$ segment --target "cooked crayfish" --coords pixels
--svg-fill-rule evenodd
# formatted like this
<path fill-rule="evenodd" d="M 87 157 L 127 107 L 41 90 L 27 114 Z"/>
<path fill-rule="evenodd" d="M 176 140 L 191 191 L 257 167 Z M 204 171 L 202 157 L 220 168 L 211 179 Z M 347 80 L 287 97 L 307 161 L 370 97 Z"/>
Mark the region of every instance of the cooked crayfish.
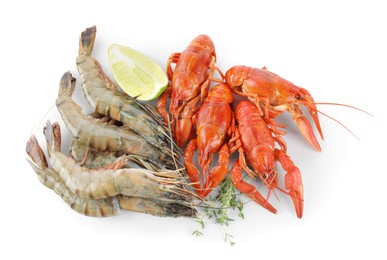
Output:
<path fill-rule="evenodd" d="M 303 187 L 301 173 L 283 149 L 279 149 L 275 146 L 278 141 L 273 134 L 271 128 L 276 126 L 268 127 L 267 122 L 261 117 L 260 112 L 252 102 L 245 100 L 239 103 L 235 110 L 235 116 L 237 124 L 236 133 L 236 144 L 235 148 L 238 148 L 239 154 L 239 158 L 234 164 L 231 173 L 233 182 L 238 189 L 260 205 L 272 212 L 276 214 L 276 209 L 258 192 L 254 186 L 246 182 L 242 179 L 241 168 L 243 168 L 253 179 L 260 178 L 269 190 L 269 196 L 272 189 L 277 189 L 290 195 L 293 201 L 297 216 L 301 218 L 303 214 Z M 276 165 L 277 161 L 282 165 L 283 169 L 287 172 L 285 176 L 285 187 L 288 192 L 278 187 L 278 173 Z M 253 171 L 247 166 L 248 162 L 252 166 Z"/>
<path fill-rule="evenodd" d="M 196 37 L 182 53 L 173 53 L 169 58 L 167 65 L 167 72 L 168 78 L 172 81 L 160 98 L 157 104 L 157 109 L 164 118 L 165 122 L 168 122 L 168 112 L 166 108 L 168 100 L 170 98 L 169 111 L 172 118 L 170 122 L 173 130 L 174 137 L 179 147 L 183 147 L 186 143 L 190 135 L 193 128 L 192 116 L 196 113 L 197 109 L 196 107 L 198 102 L 206 97 L 209 89 L 211 80 L 218 81 L 218 80 L 211 78 L 216 70 L 221 73 L 215 65 L 216 57 L 215 48 L 211 39 L 206 35 L 200 35 Z M 172 62 L 177 65 L 173 71 L 171 66 Z"/>
<path fill-rule="evenodd" d="M 261 113 L 259 113 L 267 118 L 276 116 L 280 114 L 284 111 L 290 112 L 302 134 L 315 150 L 321 151 L 321 148 L 313 132 L 312 126 L 302 112 L 300 106 L 305 106 L 308 110 L 319 132 L 321 139 L 323 139 L 323 136 L 318 116 L 316 105 L 310 93 L 305 89 L 297 86 L 285 79 L 269 71 L 265 68 L 261 69 L 244 66 L 234 66 L 227 71 L 225 75 L 225 80 L 235 93 L 243 96 L 247 96 L 250 100 L 254 102 Z"/>
<path fill-rule="evenodd" d="M 233 129 L 233 114 L 230 105 L 234 99 L 231 91 L 226 84 L 222 83 L 217 85 L 209 91 L 208 96 L 202 104 L 196 116 L 197 117 L 196 130 L 197 135 L 196 139 L 191 140 L 187 146 L 185 152 L 185 165 L 187 169 L 187 173 L 194 184 L 196 192 L 203 197 L 206 197 L 224 178 L 228 171 L 229 159 L 229 148 L 225 138 L 232 135 Z M 198 152 L 198 160 L 201 170 L 202 180 L 199 179 L 200 174 L 193 162 L 192 158 L 197 148 Z M 215 154 L 219 153 L 218 165 L 209 172 L 209 168 Z"/>

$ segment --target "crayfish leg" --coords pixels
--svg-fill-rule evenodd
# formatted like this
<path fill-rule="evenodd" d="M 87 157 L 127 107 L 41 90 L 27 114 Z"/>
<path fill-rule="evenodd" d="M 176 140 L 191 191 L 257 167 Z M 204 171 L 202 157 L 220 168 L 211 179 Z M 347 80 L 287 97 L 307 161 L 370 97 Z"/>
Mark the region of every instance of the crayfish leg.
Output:
<path fill-rule="evenodd" d="M 204 188 L 201 194 L 204 198 L 205 197 L 213 191 L 223 180 L 227 174 L 228 172 L 228 166 L 230 161 L 229 157 L 230 155 L 227 143 L 225 143 L 222 147 L 219 152 L 218 165 L 213 168 L 210 172 L 206 182 L 203 184 Z"/>
<path fill-rule="evenodd" d="M 232 168 L 231 173 L 231 177 L 232 181 L 236 188 L 247 196 L 254 201 L 266 209 L 275 214 L 277 213 L 277 210 L 260 194 L 254 186 L 242 180 L 242 168 L 239 163 L 239 160 L 236 160 Z"/>
<path fill-rule="evenodd" d="M 180 57 L 181 53 L 175 53 L 171 54 L 168 60 L 167 65 L 166 72 L 167 70 L 167 75 L 169 80 L 172 80 L 173 75 L 173 71 L 171 65 L 173 63 L 177 63 Z"/>
<path fill-rule="evenodd" d="M 165 91 L 162 94 L 159 98 L 158 102 L 157 103 L 157 110 L 163 118 L 165 124 L 168 124 L 168 120 L 169 114 L 166 107 L 167 107 L 168 99 L 170 99 L 172 91 L 172 89 L 171 84 L 169 84 Z"/>
<path fill-rule="evenodd" d="M 295 166 L 293 162 L 287 154 L 282 151 L 277 149 L 276 152 L 276 156 L 283 168 L 286 172 L 285 179 L 285 187 L 288 191 L 294 205 L 296 213 L 298 218 L 302 218 L 303 214 L 304 198 L 304 193 L 303 188 L 302 177 L 299 169 Z"/>
<path fill-rule="evenodd" d="M 185 150 L 184 157 L 184 166 L 185 164 L 187 174 L 197 194 L 201 194 L 201 189 L 199 177 L 199 172 L 194 163 L 192 159 L 194 154 L 197 149 L 197 143 L 196 139 L 192 139 L 188 144 Z"/>

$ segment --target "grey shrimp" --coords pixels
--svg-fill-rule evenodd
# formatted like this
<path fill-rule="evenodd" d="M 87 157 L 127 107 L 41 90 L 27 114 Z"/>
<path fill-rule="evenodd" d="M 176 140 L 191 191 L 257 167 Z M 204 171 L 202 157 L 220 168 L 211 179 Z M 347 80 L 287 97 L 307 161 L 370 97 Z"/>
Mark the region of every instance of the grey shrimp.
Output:
<path fill-rule="evenodd" d="M 126 96 L 119 92 L 117 87 L 107 76 L 103 71 L 98 61 L 91 56 L 96 35 L 96 27 L 94 26 L 83 31 L 80 37 L 79 48 L 79 53 L 76 62 L 81 79 L 81 86 L 84 94 L 89 104 L 94 108 L 97 113 L 103 114 L 126 125 L 132 130 L 143 137 L 154 146 L 165 151 L 169 152 L 171 156 L 179 157 L 181 156 L 175 152 L 179 150 L 174 143 L 167 129 L 162 121 L 162 117 L 153 107 L 141 104 L 136 99 Z M 175 151 L 174 155 L 171 152 L 171 146 Z"/>
<path fill-rule="evenodd" d="M 113 167 L 121 155 L 122 157 L 122 152 L 112 152 L 108 151 L 102 152 L 82 143 L 76 138 L 72 137 L 70 146 L 69 155 L 73 158 L 79 163 L 88 168 L 103 168 Z M 143 168 L 154 171 L 160 170 L 152 164 L 146 161 L 141 157 L 134 155 L 128 155 L 124 157 L 128 159 L 126 164 L 122 168 Z"/>
<path fill-rule="evenodd" d="M 132 154 L 140 156 L 161 167 L 175 168 L 175 161 L 169 155 L 164 153 L 160 150 L 149 144 L 146 140 L 129 129 L 118 127 L 114 125 L 106 124 L 102 123 L 95 119 L 83 114 L 82 109 L 71 97 L 75 87 L 75 78 L 73 78 L 70 72 L 66 72 L 61 78 L 58 97 L 56 101 L 57 108 L 70 133 L 83 143 L 102 151 L 121 151 L 128 154 Z"/>
<path fill-rule="evenodd" d="M 177 171 L 155 172 L 143 169 L 128 168 L 120 169 L 91 169 L 83 167 L 73 159 L 60 152 L 61 136 L 60 127 L 58 123 L 51 124 L 48 120 L 44 132 L 46 138 L 50 164 L 59 174 L 69 189 L 80 197 L 96 199 L 109 197 L 118 195 L 118 194 L 149 199 L 156 199 L 171 202 L 175 202 L 188 205 L 192 199 L 190 192 L 181 187 L 180 173 Z"/>
<path fill-rule="evenodd" d="M 195 209 L 184 205 L 156 200 L 124 196 L 120 195 L 114 197 L 110 197 L 102 199 L 89 199 L 83 198 L 77 195 L 69 189 L 67 187 L 59 175 L 56 171 L 48 167 L 46 158 L 34 135 L 32 135 L 26 146 L 26 151 L 29 157 L 28 161 L 37 174 L 39 179 L 43 185 L 52 190 L 60 196 L 72 209 L 81 214 L 94 217 L 105 217 L 117 215 L 121 209 L 149 214 L 157 216 L 168 217 L 194 217 L 196 213 Z"/>
<path fill-rule="evenodd" d="M 119 211 L 119 206 L 117 198 L 113 197 L 95 200 L 82 198 L 78 196 L 67 188 L 67 187 L 57 172 L 53 169 L 49 168 L 44 154 L 35 137 L 32 135 L 26 146 L 26 151 L 29 156 L 29 160 L 28 161 L 38 176 L 42 184 L 56 193 L 74 210 L 79 213 L 89 216 L 100 217 L 117 215 Z"/>

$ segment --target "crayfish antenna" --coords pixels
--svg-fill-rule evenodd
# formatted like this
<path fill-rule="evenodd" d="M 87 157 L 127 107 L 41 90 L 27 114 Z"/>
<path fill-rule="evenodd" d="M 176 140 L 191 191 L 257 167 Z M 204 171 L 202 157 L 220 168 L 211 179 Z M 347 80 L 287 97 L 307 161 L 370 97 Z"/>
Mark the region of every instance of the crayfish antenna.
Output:
<path fill-rule="evenodd" d="M 337 123 L 343 127 L 353 136 L 358 140 L 360 141 L 360 138 L 352 131 L 345 125 L 343 123 L 336 119 L 331 116 L 327 115 L 326 113 L 322 112 L 319 110 L 317 110 L 317 112 L 332 120 Z"/>
<path fill-rule="evenodd" d="M 315 102 L 316 105 L 331 105 L 342 106 L 354 109 L 364 113 L 370 116 L 374 117 L 374 115 L 364 110 L 357 107 L 345 104 L 338 103 L 332 102 Z M 331 116 L 327 115 L 327 114 L 322 112 L 316 108 L 315 107 L 315 111 L 321 114 L 334 121 L 343 127 L 353 136 L 360 141 L 360 139 L 357 135 L 341 122 Z"/>
<path fill-rule="evenodd" d="M 338 103 L 332 102 L 315 102 L 316 105 L 331 105 L 342 106 L 354 109 L 364 113 L 370 116 L 374 117 L 374 115 L 364 110 L 357 107 L 345 104 Z M 320 112 L 319 110 L 318 112 Z M 317 109 L 316 110 L 317 112 Z"/>

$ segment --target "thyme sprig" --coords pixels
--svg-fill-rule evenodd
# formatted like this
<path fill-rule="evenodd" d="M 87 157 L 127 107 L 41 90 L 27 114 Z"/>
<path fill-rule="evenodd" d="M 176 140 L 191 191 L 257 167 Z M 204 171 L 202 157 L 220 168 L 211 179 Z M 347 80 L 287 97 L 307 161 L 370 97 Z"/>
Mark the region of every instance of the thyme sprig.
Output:
<path fill-rule="evenodd" d="M 222 183 L 220 187 L 220 191 L 215 200 L 220 203 L 220 208 L 212 212 L 216 212 L 216 223 L 219 223 L 220 225 L 224 225 L 228 226 L 229 222 L 235 220 L 229 217 L 228 212 L 230 208 L 235 211 L 237 208 L 239 212 L 238 216 L 244 219 L 243 210 L 244 202 L 237 196 L 236 189 L 229 175 Z"/>
<path fill-rule="evenodd" d="M 204 218 L 213 219 L 215 223 L 228 228 L 230 222 L 235 221 L 229 214 L 231 210 L 233 211 L 238 210 L 238 217 L 244 219 L 243 207 L 245 203 L 240 199 L 239 194 L 236 190 L 235 186 L 232 182 L 231 177 L 228 175 L 222 182 L 220 186 L 216 195 L 215 200 L 210 198 L 208 202 L 204 205 L 204 214 L 199 218 L 197 218 L 198 227 L 192 234 L 198 237 L 203 235 L 204 223 Z M 232 239 L 234 237 L 225 230 L 224 241 L 229 243 L 232 247 L 235 243 Z"/>

